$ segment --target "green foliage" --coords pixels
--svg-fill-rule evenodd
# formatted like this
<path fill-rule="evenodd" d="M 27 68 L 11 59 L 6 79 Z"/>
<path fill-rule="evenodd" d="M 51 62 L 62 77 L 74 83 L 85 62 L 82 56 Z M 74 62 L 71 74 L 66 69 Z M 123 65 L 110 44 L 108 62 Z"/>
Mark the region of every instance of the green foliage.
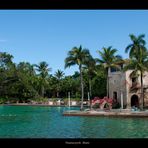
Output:
<path fill-rule="evenodd" d="M 78 102 L 82 100 L 79 98 L 70 98 L 70 102 L 71 101 L 78 101 Z M 62 100 L 66 103 L 68 103 L 69 99 L 69 98 L 65 98 Z"/>
<path fill-rule="evenodd" d="M 92 97 L 93 97 L 97 96 L 102 97 L 106 96 L 106 81 L 107 83 L 106 74 L 104 67 L 100 65 L 98 65 L 96 66 L 95 75 L 92 80 Z"/>
<path fill-rule="evenodd" d="M 44 97 L 45 89 L 46 84 L 47 86 L 48 80 L 47 82 L 48 72 L 51 71 L 51 68 L 48 68 L 48 64 L 44 61 L 43 61 L 38 64 L 40 65 L 35 65 L 37 64 L 33 65 L 37 68 L 36 69 L 39 73 L 39 88 L 40 94 L 43 98 Z"/>
<path fill-rule="evenodd" d="M 60 97 L 64 98 L 68 97 L 68 93 L 69 91 L 72 99 L 72 100 L 76 100 L 80 101 L 81 96 L 80 77 L 80 73 L 76 71 L 73 75 L 69 76 L 64 76 L 64 73 L 60 70 L 59 70 L 54 74 L 56 75 L 49 75 L 48 72 L 51 69 L 47 67 L 49 65 L 45 62 L 42 62 L 37 65 L 33 65 L 28 62 L 21 62 L 17 64 L 16 64 L 12 62 L 12 57 L 14 56 L 10 56 L 10 55 L 5 53 L 4 55 L 0 57 L 1 58 L 0 77 L 0 98 L 5 98 L 0 101 L 2 103 L 9 101 L 12 103 L 21 102 L 19 103 L 26 102 L 33 100 L 40 102 L 42 101 L 45 102 L 48 100 L 43 98 L 46 98 L 57 97 L 57 91 L 59 91 Z M 98 95 L 102 94 L 102 88 L 97 94 L 99 86 L 103 86 L 102 82 L 104 81 L 103 71 L 101 75 L 96 75 L 91 68 L 92 67 L 88 67 L 92 70 L 93 76 L 91 73 L 91 80 L 92 90 L 92 94 L 99 96 Z M 87 99 L 87 95 L 89 84 L 88 80 L 87 65 L 84 72 L 83 70 L 84 80 L 85 99 L 86 97 Z M 42 93 L 41 94 L 43 88 L 44 90 L 44 97 L 41 97 Z M 35 68 L 34 70 L 35 66 L 37 68 L 36 70 L 40 73 L 36 73 Z M 87 60 L 87 64 L 89 65 L 89 63 Z M 3 58 L 6 56 L 6 59 Z M 97 67 L 98 71 L 100 70 Z M 53 99 L 54 101 L 57 99 Z M 41 87 L 43 86 L 44 88 Z"/>
<path fill-rule="evenodd" d="M 99 103 L 95 103 L 93 106 L 94 109 L 100 108 L 100 104 Z"/>
<path fill-rule="evenodd" d="M 35 101 L 39 103 L 45 102 L 43 103 L 48 102 L 48 98 L 44 98 L 40 97 L 41 98 L 36 98 L 32 100 Z"/>
<path fill-rule="evenodd" d="M 121 106 L 118 101 L 117 103 L 113 103 L 112 105 L 112 109 L 119 109 Z"/>
<path fill-rule="evenodd" d="M 5 104 L 3 103 L 7 102 L 7 99 L 5 98 L 0 98 L 0 104 Z"/>
<path fill-rule="evenodd" d="M 83 77 L 82 68 L 86 63 L 87 62 L 89 61 L 91 57 L 90 53 L 88 49 L 83 49 L 81 45 L 80 45 L 79 49 L 78 47 L 73 47 L 68 53 L 68 55 L 66 59 L 65 60 L 65 68 L 70 67 L 74 65 L 78 65 L 79 67 L 80 77 L 81 93 L 81 109 L 83 109 L 83 104 L 84 94 Z"/>
<path fill-rule="evenodd" d="M 109 104 L 107 103 L 105 103 L 104 108 L 109 108 Z"/>
<path fill-rule="evenodd" d="M 100 59 L 96 59 L 97 61 L 98 62 L 102 64 L 103 64 L 103 66 L 107 69 L 113 67 L 117 67 L 119 66 L 115 63 L 118 61 L 122 59 L 123 58 L 119 55 L 116 55 L 116 54 L 118 50 L 116 49 L 112 49 L 111 45 L 110 47 L 106 48 L 103 47 L 103 51 L 98 51 L 100 50 L 97 51 L 101 57 Z"/>
<path fill-rule="evenodd" d="M 131 33 L 130 38 L 132 42 L 132 43 L 127 46 L 125 50 L 126 53 L 129 52 L 129 55 L 130 59 L 127 64 L 124 68 L 124 72 L 125 71 L 129 69 L 133 70 L 133 71 L 130 76 L 131 78 L 134 74 L 134 76 L 138 76 L 140 72 L 141 89 L 141 99 L 140 97 L 141 101 L 141 105 L 140 105 L 142 110 L 143 110 L 144 104 L 144 96 L 143 92 L 144 94 L 143 87 L 143 75 L 145 71 L 148 71 L 148 52 L 146 47 L 145 46 L 146 43 L 144 39 L 142 39 L 146 36 L 144 34 L 140 35 L 137 37 L 132 34 Z"/>
<path fill-rule="evenodd" d="M 106 96 L 110 97 L 109 96 L 109 80 L 108 73 L 111 68 L 118 68 L 119 70 L 119 63 L 122 59 L 123 58 L 119 55 L 116 55 L 117 51 L 117 49 L 112 49 L 112 46 L 107 47 L 109 48 L 104 48 L 103 46 L 103 51 L 99 51 L 98 49 L 98 52 L 101 57 L 100 59 L 96 59 L 96 61 L 102 65 L 106 70 L 106 74 L 107 78 L 106 77 L 107 81 L 106 80 L 107 84 L 106 86 L 107 94 Z"/>
<path fill-rule="evenodd" d="M 48 98 L 52 98 L 53 101 L 57 101 L 57 97 L 64 98 L 65 101 L 68 101 L 68 94 L 70 91 L 71 100 L 81 101 L 79 99 L 87 99 L 88 92 L 90 93 L 91 99 L 96 96 L 103 97 L 108 93 L 108 76 L 108 71 L 110 67 L 119 68 L 120 63 L 124 64 L 121 56 L 117 55 L 117 50 L 112 48 L 111 46 L 107 48 L 103 48 L 103 50 L 98 52 L 100 56 L 100 59 L 94 59 L 91 55 L 88 49 L 83 49 L 81 46 L 72 48 L 65 59 L 65 68 L 77 65 L 79 69 L 79 72 L 76 72 L 72 75 L 68 76 L 64 76 L 64 72 L 58 69 L 54 75 L 50 74 L 51 68 L 48 68 L 48 64 L 44 61 L 39 63 L 38 65 L 27 62 L 21 62 L 17 64 L 12 61 L 13 56 L 9 54 L 4 52 L 0 52 L 0 103 L 4 103 L 8 101 L 13 102 L 26 102 L 30 100 L 34 100 L 38 102 L 44 102 L 48 101 Z M 137 37 L 133 35 L 129 35 L 132 41 L 132 44 L 128 45 L 125 51 L 129 53 L 130 60 L 126 61 L 127 66 L 123 70 L 134 69 L 132 75 L 137 75 L 140 71 L 141 81 L 144 72 L 148 70 L 148 52 L 145 46 L 146 43 L 144 39 L 144 34 Z M 116 105 L 113 107 L 117 108 L 120 106 Z"/>

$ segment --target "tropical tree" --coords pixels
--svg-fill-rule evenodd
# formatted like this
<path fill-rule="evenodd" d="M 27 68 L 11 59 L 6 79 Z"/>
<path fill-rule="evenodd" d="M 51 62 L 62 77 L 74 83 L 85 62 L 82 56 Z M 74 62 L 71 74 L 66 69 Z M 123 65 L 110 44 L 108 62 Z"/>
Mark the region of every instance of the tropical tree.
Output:
<path fill-rule="evenodd" d="M 64 72 L 58 69 L 56 73 L 55 71 L 54 77 L 55 76 L 57 80 L 57 97 L 59 97 L 60 86 L 61 80 L 64 76 Z"/>
<path fill-rule="evenodd" d="M 49 77 L 47 79 L 48 82 L 47 91 L 48 96 L 55 98 L 57 95 L 57 80 L 53 75 L 49 75 Z"/>
<path fill-rule="evenodd" d="M 47 79 L 46 79 L 48 75 L 48 72 L 51 71 L 51 68 L 48 68 L 48 64 L 44 61 L 43 61 L 38 64 L 40 65 L 33 65 L 37 68 L 36 69 L 39 73 L 40 80 L 41 90 L 41 96 L 44 97 L 44 92 L 45 88 L 44 87 L 46 83 L 47 85 Z"/>
<path fill-rule="evenodd" d="M 106 70 L 102 64 L 98 64 L 98 66 L 97 64 L 94 72 L 96 74 L 93 76 L 92 83 L 92 91 L 93 97 L 96 96 L 102 97 L 103 98 L 106 94 L 106 83 L 107 85 L 106 80 L 107 82 L 106 76 L 107 78 L 106 74 L 107 76 Z"/>
<path fill-rule="evenodd" d="M 73 80 L 74 79 L 80 78 L 80 73 L 77 71 L 76 70 L 72 76 Z"/>
<path fill-rule="evenodd" d="M 82 83 L 80 81 L 80 73 L 77 71 L 76 70 L 72 76 L 70 76 L 71 78 L 72 83 L 71 81 L 69 85 L 72 86 L 70 87 L 71 95 L 76 98 L 81 98 L 81 85 L 78 84 Z"/>
<path fill-rule="evenodd" d="M 135 35 L 131 34 L 129 36 L 132 42 L 132 43 L 127 46 L 125 50 L 126 53 L 130 52 L 129 53 L 129 57 L 132 58 L 140 59 L 141 58 L 137 55 L 140 54 L 142 53 L 140 52 L 146 51 L 146 47 L 145 46 L 146 42 L 143 38 L 146 36 L 143 34 L 142 34 L 137 37 Z"/>
<path fill-rule="evenodd" d="M 32 65 L 28 62 L 21 62 L 17 65 L 17 69 L 22 71 L 26 73 L 31 76 L 31 75 L 35 75 L 35 70 L 33 65 Z"/>
<path fill-rule="evenodd" d="M 12 62 L 13 56 L 5 52 L 0 52 L 0 69 L 8 69 L 10 67 L 12 67 L 10 66 L 14 63 Z"/>
<path fill-rule="evenodd" d="M 98 50 L 97 51 L 101 57 L 100 58 L 99 60 L 97 57 L 96 62 L 98 62 L 103 65 L 106 70 L 107 78 L 107 88 L 106 86 L 107 90 L 107 97 L 109 97 L 109 76 L 110 68 L 119 68 L 118 62 L 123 59 L 122 58 L 120 55 L 116 55 L 117 51 L 117 49 L 112 49 L 112 46 L 110 46 L 107 48 L 103 47 L 103 52 Z"/>
<path fill-rule="evenodd" d="M 21 62 L 17 65 L 16 70 L 16 76 L 18 80 L 17 83 L 17 90 L 19 90 L 15 92 L 18 92 L 18 96 L 21 98 L 26 98 L 38 96 L 38 93 L 36 89 L 35 90 L 36 85 L 33 85 L 36 83 L 36 79 L 37 79 L 35 74 L 35 70 L 33 66 L 33 65 L 28 62 Z"/>
<path fill-rule="evenodd" d="M 87 60 L 89 60 L 90 54 L 88 49 L 82 49 L 82 48 L 81 44 L 80 47 L 73 47 L 72 50 L 69 51 L 68 54 L 67 58 L 65 60 L 65 68 L 70 67 L 74 65 L 78 65 L 79 67 L 80 74 L 81 88 L 81 108 L 80 108 L 82 111 L 83 107 L 84 93 L 83 78 L 82 71 L 82 67 Z"/>
<path fill-rule="evenodd" d="M 132 42 L 132 43 L 127 46 L 125 50 L 126 54 L 127 53 L 129 52 L 129 56 L 130 58 L 129 62 L 124 68 L 125 71 L 129 69 L 133 70 L 133 71 L 130 76 L 134 76 L 133 75 L 138 77 L 140 72 L 141 89 L 141 110 L 143 110 L 144 104 L 144 99 L 143 82 L 143 75 L 145 71 L 148 71 L 148 52 L 145 46 L 146 43 L 144 39 L 142 39 L 146 36 L 143 34 L 142 34 L 137 37 L 135 35 L 131 34 L 129 35 Z"/>
<path fill-rule="evenodd" d="M 0 96 L 7 97 L 8 97 L 9 94 L 10 96 L 10 86 L 12 86 L 16 80 L 15 74 L 15 70 L 16 66 L 14 62 L 13 64 L 12 58 L 13 60 L 13 56 L 5 52 L 0 52 Z"/>
<path fill-rule="evenodd" d="M 76 79 L 75 79 L 71 76 L 65 76 L 62 80 L 61 88 L 61 92 L 63 95 L 64 96 L 67 98 L 68 96 L 68 92 L 70 92 L 71 99 L 72 98 L 76 98 L 77 96 L 77 94 L 79 90 L 79 86 L 80 82 L 79 84 L 80 81 Z"/>
<path fill-rule="evenodd" d="M 88 61 L 85 62 L 84 70 L 85 70 L 88 76 L 89 91 L 90 99 L 92 96 L 92 82 L 91 82 L 93 77 L 95 73 L 96 66 L 96 62 L 94 58 L 91 56 L 90 56 Z"/>

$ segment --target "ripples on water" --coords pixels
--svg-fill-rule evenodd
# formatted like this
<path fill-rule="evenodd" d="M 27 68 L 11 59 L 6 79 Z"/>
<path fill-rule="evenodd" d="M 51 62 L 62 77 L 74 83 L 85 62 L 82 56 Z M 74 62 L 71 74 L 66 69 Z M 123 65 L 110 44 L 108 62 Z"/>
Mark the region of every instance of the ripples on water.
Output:
<path fill-rule="evenodd" d="M 68 110 L 70 108 L 60 107 L 49 107 L 29 106 L 0 106 L 0 138 L 148 138 L 148 118 L 127 118 L 95 117 L 88 117 L 68 116 L 62 116 L 63 111 Z M 73 107 L 72 110 L 80 108 Z"/>

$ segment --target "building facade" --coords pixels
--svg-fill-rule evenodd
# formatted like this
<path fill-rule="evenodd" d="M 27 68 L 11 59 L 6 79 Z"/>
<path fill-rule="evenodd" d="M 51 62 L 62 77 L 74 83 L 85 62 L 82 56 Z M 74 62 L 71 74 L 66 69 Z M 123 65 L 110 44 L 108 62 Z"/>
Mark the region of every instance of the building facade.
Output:
<path fill-rule="evenodd" d="M 140 107 L 141 103 L 141 85 L 140 76 L 136 77 L 130 77 L 130 75 L 132 72 L 132 70 L 127 70 L 129 71 L 123 72 L 118 70 L 109 69 L 108 73 L 109 79 L 109 97 L 110 97 L 117 100 L 121 106 L 121 107 L 129 109 L 134 106 L 139 107 Z M 144 95 L 144 106 L 148 106 L 148 72 L 145 72 L 143 77 Z"/>

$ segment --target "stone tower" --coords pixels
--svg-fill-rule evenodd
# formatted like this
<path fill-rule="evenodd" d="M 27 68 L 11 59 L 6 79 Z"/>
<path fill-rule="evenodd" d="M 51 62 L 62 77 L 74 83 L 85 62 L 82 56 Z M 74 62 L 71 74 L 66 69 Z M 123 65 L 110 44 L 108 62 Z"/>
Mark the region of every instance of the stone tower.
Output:
<path fill-rule="evenodd" d="M 125 72 L 120 71 L 122 70 L 112 69 L 109 69 L 108 73 L 109 79 L 109 97 L 113 98 L 117 100 L 121 106 L 121 107 L 129 109 L 130 108 L 133 106 L 135 106 L 140 107 L 141 103 L 141 98 L 140 100 L 141 92 L 141 85 L 140 76 L 136 77 L 130 77 L 132 70 L 129 70 Z M 145 72 L 143 77 L 144 95 L 144 106 L 148 106 L 148 72 Z M 120 68 L 122 69 L 122 67 Z"/>

